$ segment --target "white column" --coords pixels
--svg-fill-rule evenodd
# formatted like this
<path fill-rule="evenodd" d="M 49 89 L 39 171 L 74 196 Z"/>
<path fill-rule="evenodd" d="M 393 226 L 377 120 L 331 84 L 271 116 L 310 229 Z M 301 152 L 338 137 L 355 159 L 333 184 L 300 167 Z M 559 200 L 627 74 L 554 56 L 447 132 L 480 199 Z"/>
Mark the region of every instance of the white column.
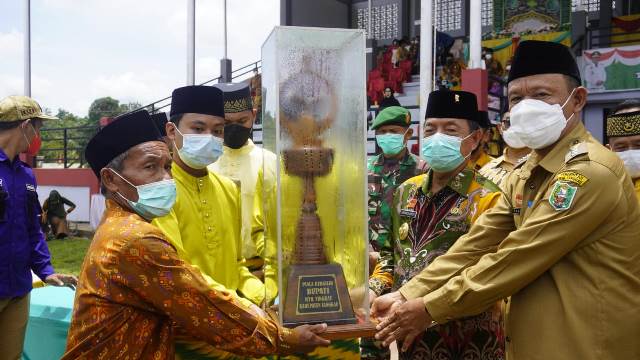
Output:
<path fill-rule="evenodd" d="M 367 39 L 373 39 L 372 32 L 372 0 L 369 0 L 368 3 L 368 22 L 367 35 Z"/>
<path fill-rule="evenodd" d="M 24 0 L 24 95 L 31 97 L 31 42 L 30 9 L 30 0 Z"/>
<path fill-rule="evenodd" d="M 481 49 L 482 34 L 481 15 L 481 0 L 470 0 L 470 27 L 469 31 L 470 37 L 470 44 L 469 48 L 470 56 L 470 62 L 469 69 L 478 68 L 482 68 Z"/>
<path fill-rule="evenodd" d="M 195 4 L 196 0 L 187 0 L 187 74 L 186 85 L 195 85 Z"/>
<path fill-rule="evenodd" d="M 428 94 L 432 91 L 433 85 L 433 25 L 433 17 L 432 0 L 421 0 L 421 7 L 420 34 L 420 115 L 419 139 L 422 137 L 422 124 L 426 113 L 426 109 Z"/>
<path fill-rule="evenodd" d="M 228 50 L 227 43 L 227 1 L 223 0 L 223 12 L 224 18 L 223 16 L 224 40 L 224 55 L 223 59 L 227 59 L 228 57 L 227 48 Z"/>

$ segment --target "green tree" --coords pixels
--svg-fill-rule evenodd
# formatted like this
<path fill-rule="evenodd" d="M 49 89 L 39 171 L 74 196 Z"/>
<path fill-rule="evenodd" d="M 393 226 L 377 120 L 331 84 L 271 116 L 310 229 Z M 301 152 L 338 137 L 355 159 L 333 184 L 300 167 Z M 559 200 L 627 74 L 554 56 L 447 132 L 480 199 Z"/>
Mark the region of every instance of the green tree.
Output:
<path fill-rule="evenodd" d="M 88 114 L 89 121 L 93 124 L 98 124 L 100 119 L 103 117 L 114 117 L 124 112 L 121 106 L 119 101 L 110 97 L 102 97 L 104 98 L 99 98 L 93 101 L 89 109 Z"/>
<path fill-rule="evenodd" d="M 65 132 L 66 134 L 66 146 L 68 163 L 69 167 L 80 162 L 84 152 L 84 148 L 89 138 L 97 131 L 97 126 L 88 126 L 89 120 L 84 117 L 79 117 L 63 109 L 59 109 L 56 115 L 60 120 L 56 121 L 49 121 L 45 122 L 43 130 L 41 133 L 43 142 L 40 154 L 45 163 L 53 163 L 63 161 L 65 152 Z"/>

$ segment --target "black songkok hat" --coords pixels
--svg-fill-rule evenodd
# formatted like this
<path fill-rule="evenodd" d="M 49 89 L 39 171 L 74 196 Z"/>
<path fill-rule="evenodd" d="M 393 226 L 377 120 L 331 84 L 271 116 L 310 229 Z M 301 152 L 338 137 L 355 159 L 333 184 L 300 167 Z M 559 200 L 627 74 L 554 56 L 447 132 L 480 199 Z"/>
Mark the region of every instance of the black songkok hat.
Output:
<path fill-rule="evenodd" d="M 607 137 L 620 137 L 640 135 L 640 111 L 633 111 L 635 112 L 623 113 L 608 116 L 606 120 L 606 129 Z"/>
<path fill-rule="evenodd" d="M 477 99 L 475 94 L 464 91 L 436 90 L 429 94 L 425 118 L 453 118 L 466 119 L 471 121 L 478 122 L 478 114 Z"/>
<path fill-rule="evenodd" d="M 113 159 L 122 154 L 131 148 L 139 144 L 151 141 L 159 141 L 160 136 L 149 114 L 146 110 L 141 110 L 116 117 L 113 122 L 101 129 L 88 143 L 85 150 L 85 156 L 92 169 L 98 178 L 100 178 L 100 170 L 110 163 Z"/>
<path fill-rule="evenodd" d="M 167 136 L 165 124 L 168 122 L 167 114 L 164 112 L 159 112 L 154 114 L 153 115 L 152 113 L 151 118 L 159 133 L 162 137 Z"/>
<path fill-rule="evenodd" d="M 220 83 L 213 86 L 223 91 L 224 103 L 224 113 L 236 113 L 246 111 L 253 111 L 250 87 L 245 83 Z"/>
<path fill-rule="evenodd" d="M 569 76 L 573 78 L 579 83 L 581 83 L 580 73 L 577 64 L 568 47 L 558 43 L 533 40 L 529 40 L 521 43 L 515 52 L 508 78 L 508 82 L 523 77 L 541 74 L 560 74 Z"/>
<path fill-rule="evenodd" d="M 187 113 L 194 113 L 224 117 L 223 94 L 220 89 L 210 86 L 187 86 L 175 89 L 172 94 L 172 101 L 171 105 L 170 116 Z"/>
<path fill-rule="evenodd" d="M 485 129 L 490 128 L 492 124 L 491 123 L 489 118 L 488 111 L 478 111 L 478 117 L 479 115 L 478 122 L 481 128 Z"/>

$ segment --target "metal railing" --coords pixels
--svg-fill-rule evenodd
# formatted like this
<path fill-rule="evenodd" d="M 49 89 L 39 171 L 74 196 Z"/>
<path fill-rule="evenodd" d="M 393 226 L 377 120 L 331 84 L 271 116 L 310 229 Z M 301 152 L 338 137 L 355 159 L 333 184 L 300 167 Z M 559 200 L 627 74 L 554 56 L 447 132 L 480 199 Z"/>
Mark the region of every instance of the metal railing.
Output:
<path fill-rule="evenodd" d="M 131 112 L 143 109 L 145 109 L 151 113 L 154 113 L 165 110 L 166 108 L 170 107 L 171 103 L 171 96 L 169 96 L 164 98 L 143 106 L 139 108 L 132 110 Z M 251 63 L 236 69 L 232 71 L 232 80 L 237 79 L 241 77 L 251 73 L 255 70 L 260 71 L 261 67 L 261 60 Z M 222 78 L 219 75 L 218 77 L 211 79 L 197 85 L 208 85 L 217 82 Z"/>
<path fill-rule="evenodd" d="M 41 129 L 43 143 L 57 142 L 51 147 L 48 146 L 42 149 L 39 155 L 36 159 L 36 163 L 57 163 L 62 165 L 66 168 L 75 167 L 83 167 L 87 164 L 84 155 L 84 148 L 89 140 L 98 130 L 99 126 L 82 126 L 80 127 L 58 128 L 47 128 Z M 131 111 L 136 111 L 142 109 L 146 109 L 152 113 L 160 111 L 171 105 L 169 96 L 146 105 Z M 255 62 L 236 69 L 232 73 L 232 79 L 236 79 L 253 72 L 261 69 L 261 61 Z M 255 124 L 254 127 L 254 137 L 260 138 L 253 141 L 260 146 L 262 143 L 261 136 L 255 136 L 262 133 L 262 124 Z M 488 110 L 501 113 L 507 98 L 503 95 L 491 94 L 500 98 L 500 109 L 490 108 Z M 376 148 L 375 143 L 375 136 L 368 136 L 367 141 L 368 145 L 367 148 Z M 221 77 L 217 77 L 200 84 L 205 85 L 218 81 Z M 373 106 L 367 109 L 374 116 L 378 109 Z M 410 140 L 418 142 L 420 134 L 415 133 Z M 419 109 L 419 105 L 411 105 L 409 106 L 403 106 L 407 109 Z M 492 80 L 499 81 L 503 87 L 505 84 L 503 79 L 492 77 Z M 420 119 L 413 119 L 411 125 L 419 125 Z M 368 156 L 375 153 L 368 152 Z M 371 124 L 367 124 L 368 129 Z"/>
<path fill-rule="evenodd" d="M 37 166 L 43 163 L 52 163 L 61 165 L 65 168 L 83 167 L 87 164 L 84 155 L 84 149 L 89 140 L 98 130 L 99 126 L 77 126 L 79 127 L 56 128 L 44 128 L 40 130 L 43 143 L 48 145 L 42 148 L 35 160 Z"/>
<path fill-rule="evenodd" d="M 586 37 L 587 43 L 587 49 L 595 49 L 605 47 L 625 46 L 635 44 L 640 44 L 640 31 L 631 32 L 615 33 L 611 32 L 615 27 L 599 27 L 597 28 L 588 28 Z M 632 39 L 621 38 L 621 37 L 631 36 Z"/>
<path fill-rule="evenodd" d="M 41 150 L 35 160 L 33 166 L 38 167 L 44 163 L 51 164 L 56 164 L 65 168 L 82 167 L 88 165 L 84 156 L 84 149 L 90 138 L 99 130 L 99 126 L 84 126 L 61 128 L 45 128 L 41 129 L 41 134 L 44 147 Z M 149 112 L 154 113 L 163 110 L 171 105 L 171 96 L 167 97 L 130 111 L 131 112 L 146 108 Z M 237 79 L 251 73 L 255 70 L 261 70 L 261 62 L 260 60 L 241 67 L 232 71 L 232 79 Z M 207 85 L 218 81 L 222 78 L 219 76 L 204 82 L 198 85 Z"/>

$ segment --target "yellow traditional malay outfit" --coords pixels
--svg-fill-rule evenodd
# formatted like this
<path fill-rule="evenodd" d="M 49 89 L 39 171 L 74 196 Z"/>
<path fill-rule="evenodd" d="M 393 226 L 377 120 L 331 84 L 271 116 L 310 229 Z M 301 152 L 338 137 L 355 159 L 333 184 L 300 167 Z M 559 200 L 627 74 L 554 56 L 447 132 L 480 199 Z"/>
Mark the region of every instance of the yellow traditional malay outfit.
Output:
<path fill-rule="evenodd" d="M 153 223 L 163 231 L 182 259 L 197 267 L 204 273 L 228 290 L 237 291 L 244 297 L 255 304 L 261 304 L 264 299 L 264 284 L 250 272 L 244 264 L 240 251 L 242 247 L 242 240 L 240 234 L 240 195 L 237 186 L 229 179 L 211 172 L 206 176 L 197 178 L 190 175 L 174 162 L 172 169 L 177 188 L 177 200 L 169 215 L 156 219 Z"/>

